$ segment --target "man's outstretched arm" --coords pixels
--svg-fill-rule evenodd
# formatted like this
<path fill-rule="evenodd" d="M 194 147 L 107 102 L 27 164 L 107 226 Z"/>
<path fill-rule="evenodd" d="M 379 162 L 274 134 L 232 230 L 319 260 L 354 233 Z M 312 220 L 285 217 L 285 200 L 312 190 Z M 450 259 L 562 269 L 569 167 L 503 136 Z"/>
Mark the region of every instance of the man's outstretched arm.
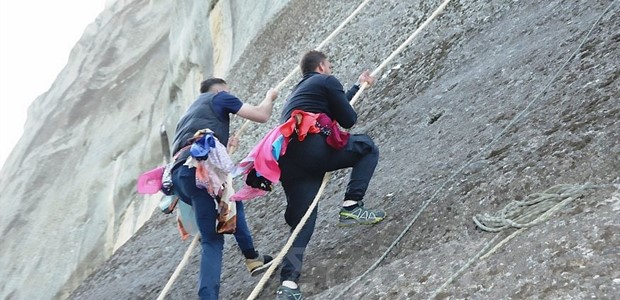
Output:
<path fill-rule="evenodd" d="M 267 92 L 263 101 L 259 104 L 255 106 L 255 105 L 244 103 L 236 114 L 246 119 L 256 122 L 260 123 L 264 123 L 268 121 L 271 116 L 273 108 L 273 101 L 278 97 L 278 93 L 275 89 L 271 89 Z"/>

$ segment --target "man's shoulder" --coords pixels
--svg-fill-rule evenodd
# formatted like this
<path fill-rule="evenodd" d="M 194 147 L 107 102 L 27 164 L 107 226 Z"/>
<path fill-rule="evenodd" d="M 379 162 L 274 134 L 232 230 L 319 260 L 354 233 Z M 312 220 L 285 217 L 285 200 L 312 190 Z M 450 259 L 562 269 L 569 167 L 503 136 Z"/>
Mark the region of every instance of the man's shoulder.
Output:
<path fill-rule="evenodd" d="M 324 80 L 326 86 L 333 88 L 342 89 L 343 87 L 342 83 L 334 76 L 332 75 L 326 75 L 325 79 Z"/>
<path fill-rule="evenodd" d="M 223 107 L 228 109 L 227 113 L 236 113 L 242 107 L 243 103 L 239 98 L 225 91 L 221 91 L 213 96 L 213 102 L 214 106 L 219 107 Z"/>
<path fill-rule="evenodd" d="M 316 74 L 309 78 L 309 83 L 325 85 L 327 86 L 337 84 L 335 85 L 340 85 L 341 83 L 340 82 L 335 76 L 326 74 Z"/>
<path fill-rule="evenodd" d="M 206 92 L 208 93 L 203 93 L 199 94 L 194 103 L 202 103 L 207 102 L 214 98 L 214 94 L 212 93 L 210 93 Z"/>
<path fill-rule="evenodd" d="M 221 91 L 216 94 L 214 94 L 213 99 L 216 101 L 231 101 L 231 100 L 235 101 L 239 101 L 241 100 L 237 97 L 225 91 Z"/>

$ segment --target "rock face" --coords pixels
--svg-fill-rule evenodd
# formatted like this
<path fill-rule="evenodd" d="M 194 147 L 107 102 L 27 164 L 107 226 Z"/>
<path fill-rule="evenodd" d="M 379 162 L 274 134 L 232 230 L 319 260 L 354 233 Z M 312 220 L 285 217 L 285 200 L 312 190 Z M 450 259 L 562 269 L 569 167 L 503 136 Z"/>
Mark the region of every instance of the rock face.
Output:
<path fill-rule="evenodd" d="M 40 96 L 30 108 L 25 133 L 0 172 L 0 204 L 7 208 L 1 220 L 0 267 L 0 299 L 38 299 L 65 298 L 89 274 L 132 236 L 151 216 L 157 203 L 157 197 L 145 198 L 135 193 L 135 180 L 140 173 L 161 163 L 162 158 L 159 134 L 160 125 L 170 120 L 176 121 L 178 115 L 197 94 L 196 82 L 214 73 L 224 75 L 263 26 L 288 1 L 171 1 L 120 0 L 109 2 L 105 11 L 85 30 L 84 35 L 72 51 L 69 61 L 48 92 Z"/>
<path fill-rule="evenodd" d="M 333 299 L 342 289 L 369 268 L 384 252 L 416 214 L 425 207 L 409 232 L 379 266 L 347 291 L 345 299 L 427 299 L 495 234 L 478 231 L 470 220 L 476 213 L 496 211 L 509 202 L 560 183 L 577 184 L 588 182 L 602 186 L 579 199 L 548 221 L 523 232 L 487 259 L 476 262 L 437 296 L 442 299 L 510 299 L 615 298 L 620 292 L 620 228 L 620 127 L 619 80 L 620 4 L 616 3 L 594 28 L 582 48 L 577 46 L 611 1 L 464 1 L 451 1 L 445 12 L 394 61 L 379 82 L 356 105 L 360 119 L 353 131 L 371 134 L 381 151 L 381 159 L 366 199 L 366 205 L 385 207 L 389 219 L 373 227 L 337 228 L 337 212 L 349 172 L 336 172 L 322 199 L 316 231 L 309 247 L 300 284 L 307 299 Z M 244 1 L 119 1 L 90 28 L 52 89 L 33 105 L 27 131 L 0 176 L 0 204 L 15 208 L 2 218 L 2 285 L 2 298 L 63 298 L 141 224 L 139 215 L 148 217 L 157 199 L 143 199 L 133 192 L 136 174 L 161 161 L 157 129 L 163 121 L 171 133 L 173 123 L 194 98 L 202 74 L 226 75 L 235 95 L 255 103 L 293 68 L 303 52 L 319 44 L 357 5 L 349 2 L 296 0 L 267 5 Z M 190 242 L 179 242 L 172 216 L 156 214 L 70 295 L 71 299 L 153 299 L 158 295 Z M 363 68 L 374 68 L 396 48 L 442 1 L 371 1 L 369 5 L 326 49 L 335 67 L 334 74 L 349 86 Z M 246 210 L 258 250 L 276 254 L 289 234 L 283 217 L 284 197 L 280 188 L 265 198 L 248 203 Z M 228 236 L 222 278 L 221 299 L 246 298 L 257 281 L 247 275 L 234 240 Z M 198 248 L 169 295 L 170 299 L 195 299 L 199 254 Z M 238 159 L 277 122 L 274 116 L 268 125 L 250 126 L 234 159 Z M 279 278 L 274 275 L 260 299 L 271 299 Z M 563 63 L 578 48 L 577 56 L 562 70 Z M 287 93 L 283 90 L 276 111 L 277 115 Z M 33 288 L 43 279 L 47 289 Z"/>

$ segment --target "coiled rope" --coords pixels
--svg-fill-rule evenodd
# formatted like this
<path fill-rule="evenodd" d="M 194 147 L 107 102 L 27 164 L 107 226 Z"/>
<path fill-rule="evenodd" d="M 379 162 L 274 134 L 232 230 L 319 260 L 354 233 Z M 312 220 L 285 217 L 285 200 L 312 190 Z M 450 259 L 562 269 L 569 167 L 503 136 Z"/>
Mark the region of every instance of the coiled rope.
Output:
<path fill-rule="evenodd" d="M 331 172 L 328 172 L 324 177 L 318 192 L 304 215 L 290 236 L 285 245 L 275 258 L 272 264 L 255 287 L 250 295 L 247 299 L 250 300 L 256 299 L 262 290 L 267 281 L 275 271 L 286 255 L 300 231 L 317 205 L 319 200 L 323 193 L 327 183 L 331 177 Z M 398 55 L 403 51 L 424 28 L 442 12 L 450 1 L 451 0 L 446 0 L 433 12 L 425 22 L 420 25 L 417 29 L 372 72 L 372 76 L 376 76 Z M 357 93 L 350 102 L 351 106 L 355 104 L 363 92 L 367 88 L 367 84 L 364 82 Z"/>
<path fill-rule="evenodd" d="M 196 234 L 185 253 L 181 261 L 169 279 L 157 298 L 157 300 L 163 300 L 170 290 L 172 286 L 189 260 L 192 253 L 198 242 L 200 235 Z M 365 0 L 329 35 L 322 41 L 316 49 L 316 50 L 320 50 L 328 43 L 370 2 L 370 0 Z M 275 88 L 277 91 L 281 90 L 284 86 L 299 70 L 298 64 Z M 246 120 L 234 136 L 237 140 L 241 136 L 249 124 L 250 120 Z M 231 155 L 236 151 L 236 146 L 231 146 L 228 151 Z"/>
<path fill-rule="evenodd" d="M 549 215 L 562 208 L 575 199 L 575 196 L 591 186 L 587 185 L 581 186 L 574 186 L 565 184 L 561 184 L 553 187 L 541 193 L 536 193 L 528 195 L 526 199 L 522 201 L 513 201 L 509 203 L 502 209 L 494 213 L 485 213 L 479 214 L 473 217 L 473 221 L 480 229 L 490 232 L 500 232 L 506 229 L 513 228 L 526 228 L 548 220 Z"/>
<path fill-rule="evenodd" d="M 472 257 L 458 270 L 453 274 L 438 288 L 434 291 L 429 299 L 434 299 L 450 284 L 459 277 L 467 269 L 475 263 L 478 259 L 483 260 L 487 258 L 508 242 L 526 229 L 549 220 L 552 215 L 583 195 L 587 190 L 602 187 L 589 184 L 577 185 L 560 184 L 548 189 L 544 192 L 529 195 L 525 201 L 512 201 L 499 211 L 493 214 L 483 213 L 473 217 L 474 221 L 479 228 L 486 231 L 498 233 L 492 239 L 485 243 L 481 250 Z M 501 232 L 513 228 L 519 228 L 497 244 L 494 243 L 502 236 Z"/>

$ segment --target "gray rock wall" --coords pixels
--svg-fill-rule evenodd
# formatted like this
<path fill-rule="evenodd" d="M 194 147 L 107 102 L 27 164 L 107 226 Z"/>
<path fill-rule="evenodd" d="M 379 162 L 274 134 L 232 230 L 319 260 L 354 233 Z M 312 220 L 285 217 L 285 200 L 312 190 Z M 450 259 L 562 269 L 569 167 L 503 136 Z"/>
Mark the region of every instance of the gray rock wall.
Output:
<path fill-rule="evenodd" d="M 159 129 L 162 122 L 170 127 L 197 94 L 199 80 L 214 73 L 223 76 L 263 26 L 288 1 L 205 1 L 120 0 L 107 2 L 105 11 L 85 31 L 83 36 L 73 50 L 67 64 L 48 91 L 36 99 L 29 110 L 25 133 L 0 172 L 0 205 L 7 208 L 0 221 L 1 242 L 0 247 L 0 299 L 35 299 L 66 298 L 79 282 L 129 239 L 150 217 L 156 206 L 158 197 L 142 197 L 135 192 L 135 184 L 138 174 L 162 163 Z"/>
<path fill-rule="evenodd" d="M 90 25 L 79 42 L 72 51 L 69 61 L 48 92 L 38 98 L 31 106 L 24 134 L 2 170 L 1 180 L 0 204 L 10 208 L 2 218 L 0 225 L 2 232 L 0 271 L 2 279 L 0 298 L 19 299 L 51 299 L 67 281 L 69 287 L 74 286 L 96 266 L 102 262 L 149 218 L 155 203 L 141 198 L 135 192 L 135 177 L 139 171 L 160 157 L 158 140 L 150 138 L 157 132 L 155 116 L 162 115 L 167 103 L 157 100 L 166 76 L 168 52 L 169 15 L 164 2 L 149 4 L 147 0 L 124 3 L 120 0 L 99 16 L 96 22 Z M 69 290 L 60 292 L 64 296 Z"/>

